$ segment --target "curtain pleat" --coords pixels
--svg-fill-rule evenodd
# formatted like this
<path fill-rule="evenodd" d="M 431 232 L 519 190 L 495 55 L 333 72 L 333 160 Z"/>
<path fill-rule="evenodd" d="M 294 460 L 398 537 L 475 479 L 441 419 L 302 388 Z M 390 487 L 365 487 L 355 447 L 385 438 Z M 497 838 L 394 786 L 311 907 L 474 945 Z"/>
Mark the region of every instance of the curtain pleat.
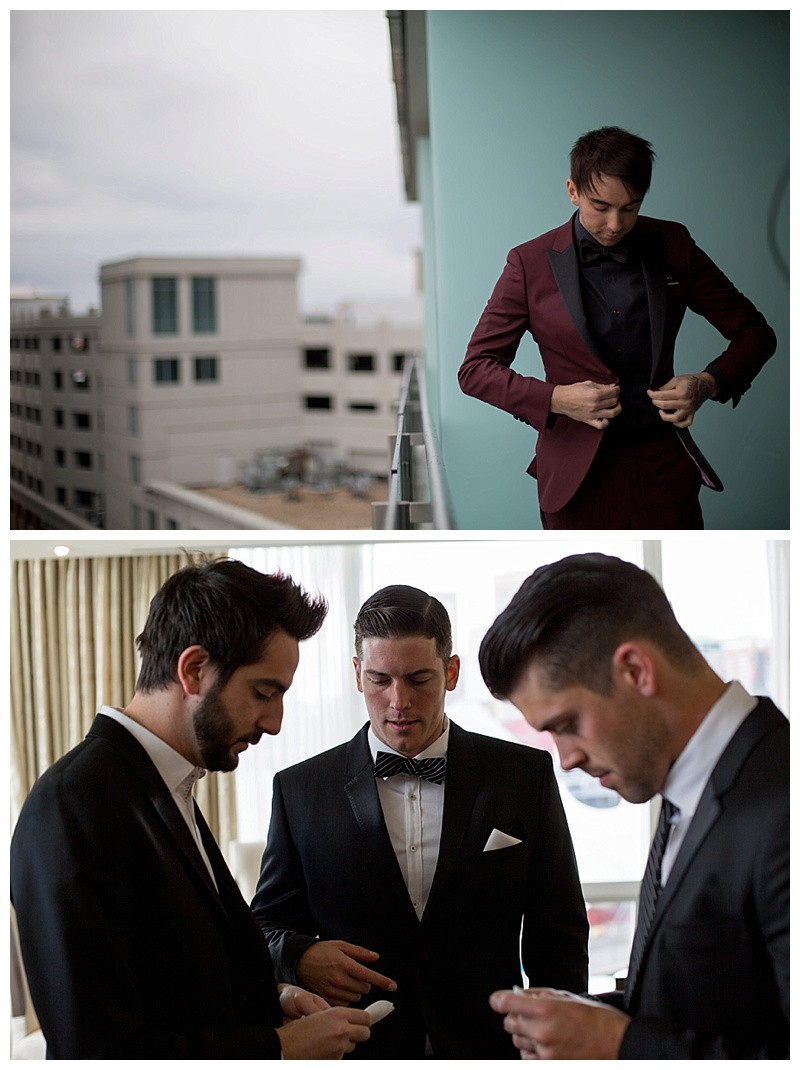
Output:
<path fill-rule="evenodd" d="M 151 598 L 168 577 L 187 562 L 184 554 L 173 554 L 130 557 L 13 561 L 11 584 L 10 669 L 12 826 L 36 777 L 84 738 L 101 704 L 124 707 L 134 692 L 139 663 L 135 642 L 145 623 Z M 235 779 L 231 775 L 209 774 L 199 782 L 196 792 L 198 802 L 223 851 L 236 836 Z"/>

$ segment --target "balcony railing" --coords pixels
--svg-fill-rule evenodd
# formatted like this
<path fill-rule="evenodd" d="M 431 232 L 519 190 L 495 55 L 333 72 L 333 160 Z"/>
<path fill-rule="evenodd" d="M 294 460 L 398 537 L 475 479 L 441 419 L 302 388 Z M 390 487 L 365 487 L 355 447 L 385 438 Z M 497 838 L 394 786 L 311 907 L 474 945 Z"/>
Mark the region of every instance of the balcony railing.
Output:
<path fill-rule="evenodd" d="M 372 504 L 373 529 L 393 530 L 452 529 L 454 524 L 442 466 L 428 411 L 421 355 L 409 355 L 405 361 L 396 432 L 390 439 L 391 461 L 387 502 Z"/>

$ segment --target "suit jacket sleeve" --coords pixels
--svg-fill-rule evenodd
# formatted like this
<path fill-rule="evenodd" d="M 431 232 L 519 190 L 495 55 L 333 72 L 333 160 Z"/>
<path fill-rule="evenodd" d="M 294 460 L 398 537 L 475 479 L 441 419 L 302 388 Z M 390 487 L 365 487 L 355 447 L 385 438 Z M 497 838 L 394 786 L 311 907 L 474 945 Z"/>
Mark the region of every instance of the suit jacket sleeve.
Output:
<path fill-rule="evenodd" d="M 529 878 L 521 944 L 523 968 L 532 986 L 544 985 L 577 993 L 586 992 L 588 980 L 587 941 L 588 937 L 588 921 L 572 841 L 552 765 L 548 759 L 546 772 L 542 779 L 539 833 L 536 838 L 538 858 L 533 859 Z"/>
<path fill-rule="evenodd" d="M 274 777 L 272 813 L 266 849 L 263 857 L 260 876 L 251 907 L 268 943 L 277 979 L 298 985 L 296 972 L 297 964 L 302 954 L 317 938 L 314 934 L 314 925 L 309 908 L 302 862 L 293 843 L 279 773 Z"/>
<path fill-rule="evenodd" d="M 704 369 L 717 379 L 720 389 L 715 401 L 724 402 L 731 399 L 735 407 L 767 360 L 774 354 L 777 344 L 776 337 L 763 316 L 696 244 L 687 230 L 681 227 L 686 245 L 685 253 L 689 264 L 689 291 L 687 297 L 687 307 L 713 325 L 730 343 L 725 351 Z"/>
<path fill-rule="evenodd" d="M 170 939 L 166 932 L 142 931 L 142 894 L 159 898 L 159 888 L 136 885 L 136 856 L 131 844 L 129 782 L 120 783 L 113 770 L 104 770 L 90 784 L 87 776 L 63 777 L 44 774 L 23 809 L 15 831 L 11 854 L 12 899 L 15 905 L 31 995 L 48 1044 L 48 1058 L 280 1058 L 280 1044 L 275 1028 L 254 1026 L 211 1028 L 199 1018 L 191 1029 L 159 1027 L 144 1006 L 143 979 L 160 966 L 152 957 L 153 945 Z M 163 947 L 169 970 L 180 976 L 181 947 Z M 222 977 L 213 978 L 214 963 L 209 963 L 209 979 L 198 983 L 224 984 Z M 114 781 L 99 798 L 96 781 Z M 151 849 L 158 851 L 156 835 Z"/>
<path fill-rule="evenodd" d="M 515 248 L 508 255 L 506 266 L 474 331 L 458 374 L 459 383 L 463 392 L 504 410 L 540 431 L 547 425 L 554 384 L 513 371 L 511 367 L 524 334 L 530 329 L 535 338 L 535 330 L 531 324 L 526 278 L 522 257 Z"/>

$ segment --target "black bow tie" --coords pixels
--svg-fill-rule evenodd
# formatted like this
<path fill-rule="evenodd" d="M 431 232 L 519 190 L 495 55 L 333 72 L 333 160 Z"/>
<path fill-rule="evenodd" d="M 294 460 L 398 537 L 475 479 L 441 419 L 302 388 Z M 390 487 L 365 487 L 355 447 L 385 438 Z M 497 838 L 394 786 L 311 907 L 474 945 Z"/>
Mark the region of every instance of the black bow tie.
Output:
<path fill-rule="evenodd" d="M 579 256 L 581 264 L 588 265 L 610 259 L 620 263 L 627 263 L 629 255 L 629 250 L 626 246 L 600 247 L 586 239 L 582 239 L 579 248 Z"/>
<path fill-rule="evenodd" d="M 408 758 L 382 751 L 378 751 L 375 766 L 375 777 L 385 778 L 400 774 L 417 776 L 441 785 L 445 777 L 446 757 L 416 759 Z"/>

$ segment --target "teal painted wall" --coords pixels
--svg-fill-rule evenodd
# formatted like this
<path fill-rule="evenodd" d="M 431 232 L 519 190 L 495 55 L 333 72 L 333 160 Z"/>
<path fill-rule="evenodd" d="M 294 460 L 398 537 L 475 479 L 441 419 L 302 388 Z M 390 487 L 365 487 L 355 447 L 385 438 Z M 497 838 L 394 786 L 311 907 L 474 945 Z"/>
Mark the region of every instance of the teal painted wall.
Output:
<path fill-rule="evenodd" d="M 502 270 L 508 249 L 566 221 L 572 210 L 565 191 L 570 147 L 583 132 L 604 125 L 620 125 L 652 141 L 657 155 L 653 182 L 642 213 L 686 223 L 697 242 L 765 315 L 778 334 L 779 349 L 736 409 L 707 402 L 695 419 L 694 435 L 727 486 L 723 494 L 701 491 L 707 529 L 783 529 L 789 526 L 789 358 L 788 285 L 782 265 L 788 260 L 789 12 L 684 11 L 540 12 L 431 11 L 427 15 L 430 137 L 418 162 L 423 205 L 430 393 L 458 527 L 481 529 L 539 528 L 535 482 L 524 472 L 534 452 L 536 433 L 505 413 L 460 393 L 456 377 L 469 337 Z M 726 346 L 724 340 L 704 321 L 688 312 L 676 348 L 677 372 L 699 371 Z M 527 335 L 513 367 L 524 374 L 541 375 L 539 352 Z"/>

